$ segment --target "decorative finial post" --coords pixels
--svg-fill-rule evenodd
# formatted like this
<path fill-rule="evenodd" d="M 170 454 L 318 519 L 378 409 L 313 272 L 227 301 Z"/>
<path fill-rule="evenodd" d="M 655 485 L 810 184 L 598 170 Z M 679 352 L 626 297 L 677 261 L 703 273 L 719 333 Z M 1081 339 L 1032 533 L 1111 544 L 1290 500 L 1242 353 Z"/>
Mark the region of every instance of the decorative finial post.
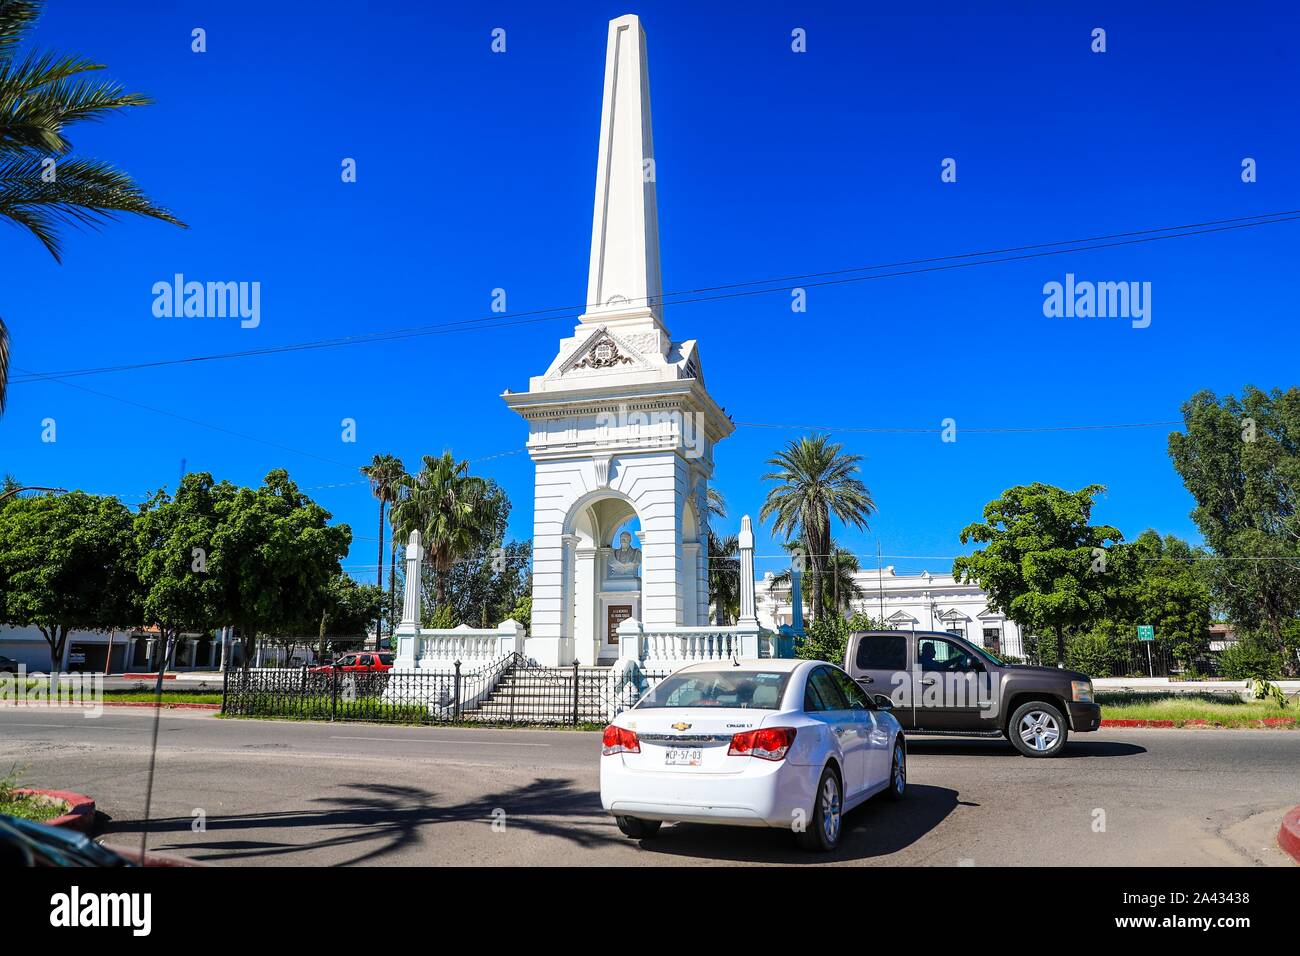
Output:
<path fill-rule="evenodd" d="M 422 562 L 424 557 L 421 533 L 414 529 L 410 534 L 406 548 L 406 571 L 403 596 L 403 615 L 397 630 L 398 645 L 395 667 L 415 669 L 418 660 L 420 628 L 420 591 Z"/>

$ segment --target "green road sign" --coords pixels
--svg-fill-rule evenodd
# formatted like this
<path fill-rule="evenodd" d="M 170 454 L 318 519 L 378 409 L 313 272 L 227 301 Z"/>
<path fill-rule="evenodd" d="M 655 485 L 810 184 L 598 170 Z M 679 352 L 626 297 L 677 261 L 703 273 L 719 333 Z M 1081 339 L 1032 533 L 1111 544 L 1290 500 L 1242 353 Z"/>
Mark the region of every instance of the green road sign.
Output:
<path fill-rule="evenodd" d="M 1144 641 L 1154 641 L 1154 627 L 1150 625 L 1137 625 L 1137 632 L 1139 640 Z"/>

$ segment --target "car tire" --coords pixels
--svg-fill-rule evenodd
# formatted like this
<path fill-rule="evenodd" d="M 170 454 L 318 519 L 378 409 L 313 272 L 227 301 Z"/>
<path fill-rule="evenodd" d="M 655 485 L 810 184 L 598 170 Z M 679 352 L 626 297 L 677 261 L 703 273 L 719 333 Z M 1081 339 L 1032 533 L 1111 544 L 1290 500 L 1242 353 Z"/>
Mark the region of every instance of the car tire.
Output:
<path fill-rule="evenodd" d="M 663 821 L 641 819 L 623 816 L 617 816 L 615 820 L 621 832 L 630 838 L 639 840 L 650 839 L 657 836 Z"/>
<path fill-rule="evenodd" d="M 828 765 L 823 771 L 816 790 L 811 814 L 806 828 L 796 834 L 799 845 L 806 850 L 820 852 L 831 852 L 839 845 L 843 824 L 843 792 L 841 780 L 833 767 Z"/>
<path fill-rule="evenodd" d="M 1022 755 L 1030 757 L 1054 757 L 1060 755 L 1068 739 L 1068 725 L 1065 717 L 1056 705 L 1041 700 L 1034 700 L 1020 705 L 1012 714 L 1006 729 L 1007 738 Z"/>
<path fill-rule="evenodd" d="M 891 761 L 891 770 L 887 792 L 891 801 L 901 801 L 906 795 L 907 788 L 906 767 L 906 748 L 903 740 L 900 736 L 895 742 Z"/>

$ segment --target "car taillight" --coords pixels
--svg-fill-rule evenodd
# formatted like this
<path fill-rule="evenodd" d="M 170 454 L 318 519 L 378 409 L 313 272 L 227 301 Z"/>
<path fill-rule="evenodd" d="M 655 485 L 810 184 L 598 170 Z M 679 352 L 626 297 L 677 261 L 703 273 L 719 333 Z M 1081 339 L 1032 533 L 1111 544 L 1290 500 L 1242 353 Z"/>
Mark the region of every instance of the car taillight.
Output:
<path fill-rule="evenodd" d="M 763 728 L 758 730 L 735 734 L 732 739 L 727 755 L 752 756 L 767 760 L 778 761 L 784 759 L 795 738 L 795 728 Z"/>
<path fill-rule="evenodd" d="M 640 753 L 639 740 L 635 732 L 615 725 L 610 725 L 605 728 L 602 741 L 602 755 L 610 755 L 624 753 Z"/>

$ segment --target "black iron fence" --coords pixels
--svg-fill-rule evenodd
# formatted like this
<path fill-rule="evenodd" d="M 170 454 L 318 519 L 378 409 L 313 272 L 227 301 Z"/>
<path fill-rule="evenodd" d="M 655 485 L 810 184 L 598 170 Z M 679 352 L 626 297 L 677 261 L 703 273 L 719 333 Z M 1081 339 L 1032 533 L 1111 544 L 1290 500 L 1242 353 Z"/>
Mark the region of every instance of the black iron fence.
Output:
<path fill-rule="evenodd" d="M 226 677 L 222 713 L 237 716 L 432 724 L 577 726 L 602 725 L 635 703 L 668 673 L 635 671 L 630 674 L 610 667 L 541 667 L 514 653 L 487 664 L 465 669 L 458 661 L 445 670 L 344 671 L 339 669 L 232 671 Z"/>
<path fill-rule="evenodd" d="M 1143 677 L 1166 678 L 1172 680 L 1188 680 L 1220 676 L 1219 658 L 1212 653 L 1191 659 L 1181 659 L 1158 643 L 1114 647 L 1102 653 L 1067 656 L 1066 667 L 1084 672 L 1095 678 L 1106 677 L 1132 678 Z M 1055 665 L 1054 647 L 1037 654 L 1042 648 L 1030 648 L 1025 657 L 1016 659 L 1024 663 Z"/>

